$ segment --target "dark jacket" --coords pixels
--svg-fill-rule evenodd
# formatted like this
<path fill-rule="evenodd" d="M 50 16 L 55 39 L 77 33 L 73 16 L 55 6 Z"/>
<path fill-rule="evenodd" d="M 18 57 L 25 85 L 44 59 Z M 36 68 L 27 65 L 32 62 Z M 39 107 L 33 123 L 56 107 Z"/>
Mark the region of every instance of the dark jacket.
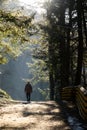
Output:
<path fill-rule="evenodd" d="M 32 87 L 30 83 L 27 83 L 25 87 L 25 92 L 27 93 L 31 93 L 32 91 Z"/>

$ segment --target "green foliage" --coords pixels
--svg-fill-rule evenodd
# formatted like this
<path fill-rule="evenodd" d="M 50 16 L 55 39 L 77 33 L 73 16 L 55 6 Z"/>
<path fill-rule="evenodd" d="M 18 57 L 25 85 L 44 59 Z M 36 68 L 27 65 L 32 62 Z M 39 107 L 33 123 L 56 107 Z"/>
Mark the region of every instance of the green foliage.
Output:
<path fill-rule="evenodd" d="M 28 67 L 29 67 L 29 71 L 32 75 L 31 82 L 32 80 L 33 84 L 35 84 L 42 81 L 47 82 L 48 82 L 49 78 L 49 76 L 46 64 L 43 60 L 39 59 L 32 59 L 32 63 L 27 63 Z"/>
<path fill-rule="evenodd" d="M 28 46 L 29 41 L 30 43 L 30 37 L 29 39 L 30 34 L 29 30 L 32 29 L 33 26 L 31 21 L 33 17 L 33 15 L 29 17 L 21 16 L 16 14 L 8 13 L 10 12 L 1 11 L 0 9 L 0 64 L 2 64 L 6 63 L 9 59 L 10 58 L 15 58 L 20 55 L 26 46 Z"/>
<path fill-rule="evenodd" d="M 0 89 L 0 98 L 2 98 L 11 99 L 10 95 L 5 92 L 4 90 Z"/>
<path fill-rule="evenodd" d="M 44 89 L 38 88 L 39 91 L 42 95 L 45 100 L 49 100 L 49 89 L 48 88 Z"/>

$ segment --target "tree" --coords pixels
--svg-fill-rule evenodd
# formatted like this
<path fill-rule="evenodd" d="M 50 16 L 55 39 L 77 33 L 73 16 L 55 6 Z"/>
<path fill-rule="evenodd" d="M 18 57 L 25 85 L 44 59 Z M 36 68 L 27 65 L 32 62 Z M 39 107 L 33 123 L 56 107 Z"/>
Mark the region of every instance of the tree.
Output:
<path fill-rule="evenodd" d="M 0 10 L 0 64 L 6 63 L 9 59 L 10 58 L 14 57 L 14 58 L 20 55 L 25 47 L 29 45 L 28 44 L 30 40 L 30 38 L 29 38 L 31 34 L 30 30 L 34 27 L 31 22 L 33 17 L 34 17 L 35 14 L 33 14 L 29 17 L 21 16 L 17 14 L 15 14 L 15 15 L 9 12 L 7 12 Z"/>
<path fill-rule="evenodd" d="M 50 40 L 49 41 L 48 39 L 49 43 L 48 47 L 50 51 L 49 54 L 49 58 L 50 56 L 51 60 L 49 60 L 49 64 L 52 66 L 51 70 L 54 80 L 54 85 L 57 78 L 61 79 L 58 81 L 61 81 L 60 84 L 61 87 L 65 87 L 71 85 L 73 86 L 81 83 L 82 70 L 83 58 L 83 46 L 84 46 L 83 42 L 85 39 L 83 41 L 83 37 L 85 33 L 85 37 L 86 35 L 86 31 L 82 34 L 83 25 L 84 25 L 84 29 L 85 31 L 86 29 L 86 24 L 85 20 L 84 15 L 82 15 L 83 10 L 83 6 L 82 6 L 84 2 L 82 0 L 81 2 L 73 0 L 74 1 L 70 0 L 61 1 L 55 0 L 56 1 L 52 1 L 50 7 L 48 11 L 47 18 L 49 22 L 49 23 L 48 27 L 51 27 L 49 28 L 47 28 L 48 35 Z M 53 85 L 50 89 L 54 92 L 55 88 Z M 54 58 L 56 61 L 56 62 L 53 60 Z M 64 4 L 61 3 L 63 2 Z M 56 54 L 57 51 L 57 56 Z M 77 5 L 77 9 L 76 7 Z M 77 30 L 78 28 L 78 32 Z M 58 69 L 57 67 L 58 65 Z M 74 83 L 75 81 L 75 85 Z M 58 71 L 59 70 L 61 71 Z M 57 74 L 58 73 L 60 74 Z M 77 78 L 74 78 L 75 77 Z"/>
<path fill-rule="evenodd" d="M 81 77 L 82 71 L 83 57 L 83 44 L 84 46 L 83 41 L 83 36 L 82 32 L 83 34 L 82 27 L 82 14 L 83 10 L 82 5 L 82 0 L 79 1 L 77 0 L 77 16 L 78 30 L 78 44 L 79 42 L 78 47 L 78 55 L 77 68 L 75 80 L 75 85 L 77 85 L 81 84 Z"/>
<path fill-rule="evenodd" d="M 73 86 L 82 83 L 82 78 L 81 80 L 83 64 L 86 62 L 86 57 L 85 59 L 86 54 L 85 54 L 84 50 L 86 50 L 86 42 L 86 18 L 83 7 L 84 1 L 81 0 L 80 2 L 75 0 L 54 0 L 47 4 L 47 15 L 46 24 L 44 25 L 41 24 L 40 26 L 44 33 L 45 34 L 43 38 L 45 39 L 44 42 L 45 40 L 44 45 L 45 43 L 46 47 L 45 49 L 43 46 L 43 43 L 41 48 L 39 51 L 39 57 L 47 63 L 47 68 L 49 72 L 49 79 L 50 87 L 49 85 L 50 91 L 50 99 L 53 101 L 59 92 L 58 89 L 59 87 L 60 89 L 67 86 Z M 46 52 L 47 56 L 46 54 L 45 57 L 43 52 Z M 86 81 L 86 77 L 84 77 L 84 82 Z M 45 51 L 46 48 L 47 48 L 49 49 Z M 84 34 L 83 31 L 83 27 L 84 29 Z M 42 58 L 43 56 L 44 58 L 44 59 Z M 85 15 L 85 19 L 84 17 Z M 84 62 L 83 60 L 84 58 Z M 57 86 L 56 84 L 57 82 Z"/>

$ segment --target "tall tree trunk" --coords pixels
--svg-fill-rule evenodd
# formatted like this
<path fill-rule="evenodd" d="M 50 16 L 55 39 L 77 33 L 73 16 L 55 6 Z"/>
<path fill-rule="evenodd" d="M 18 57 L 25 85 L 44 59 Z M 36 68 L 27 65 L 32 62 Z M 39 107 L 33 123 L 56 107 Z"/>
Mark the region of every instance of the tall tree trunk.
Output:
<path fill-rule="evenodd" d="M 49 76 L 50 86 L 50 100 L 54 100 L 54 81 L 53 72 L 49 72 Z"/>
<path fill-rule="evenodd" d="M 60 8 L 61 8 L 60 12 L 60 16 L 59 20 L 61 21 L 59 21 L 60 27 L 60 33 L 59 37 L 60 41 L 60 74 L 61 84 L 61 88 L 66 87 L 67 86 L 66 79 L 66 50 L 65 37 L 65 27 L 64 29 L 65 23 L 65 5 L 61 5 Z"/>
<path fill-rule="evenodd" d="M 50 38 L 48 47 L 49 61 L 49 76 L 50 90 L 50 100 L 54 100 L 54 87 L 55 87 L 54 83 L 54 79 L 53 66 L 53 55 L 52 50 L 53 52 L 53 46 L 51 36 Z"/>
<path fill-rule="evenodd" d="M 83 6 L 82 11 L 83 21 L 84 32 L 86 40 L 85 41 L 87 47 L 87 30 L 86 23 L 85 14 L 86 12 L 87 14 L 87 10 L 85 13 L 84 7 L 84 3 Z"/>
<path fill-rule="evenodd" d="M 70 72 L 70 35 L 72 24 L 72 19 L 70 18 L 72 18 L 71 14 L 72 10 L 72 5 L 70 1 L 69 6 L 69 22 L 67 30 L 67 38 L 66 51 L 66 85 L 69 86 L 70 80 L 69 82 Z"/>
<path fill-rule="evenodd" d="M 78 54 L 77 65 L 76 74 L 75 81 L 75 85 L 79 85 L 81 82 L 81 76 L 82 70 L 83 56 L 83 41 L 82 28 L 82 0 L 77 0 L 77 14 L 78 22 L 77 20 L 78 24 L 78 39 L 79 37 L 78 41 L 79 45 L 78 43 Z"/>

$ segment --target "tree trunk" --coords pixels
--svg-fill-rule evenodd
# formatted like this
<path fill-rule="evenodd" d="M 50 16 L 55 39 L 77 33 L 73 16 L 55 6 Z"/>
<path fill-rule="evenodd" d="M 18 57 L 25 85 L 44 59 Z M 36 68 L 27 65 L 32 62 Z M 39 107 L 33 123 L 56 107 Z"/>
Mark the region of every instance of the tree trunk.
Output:
<path fill-rule="evenodd" d="M 50 100 L 54 100 L 54 82 L 53 73 L 51 71 L 49 74 L 50 87 Z"/>
<path fill-rule="evenodd" d="M 78 53 L 77 66 L 75 80 L 75 85 L 79 85 L 81 82 L 81 76 L 82 70 L 83 56 L 83 41 L 82 28 L 82 0 L 77 0 L 77 14 L 78 22 L 77 20 L 78 26 L 78 39 L 79 37 L 78 41 L 79 45 L 78 43 Z"/>

